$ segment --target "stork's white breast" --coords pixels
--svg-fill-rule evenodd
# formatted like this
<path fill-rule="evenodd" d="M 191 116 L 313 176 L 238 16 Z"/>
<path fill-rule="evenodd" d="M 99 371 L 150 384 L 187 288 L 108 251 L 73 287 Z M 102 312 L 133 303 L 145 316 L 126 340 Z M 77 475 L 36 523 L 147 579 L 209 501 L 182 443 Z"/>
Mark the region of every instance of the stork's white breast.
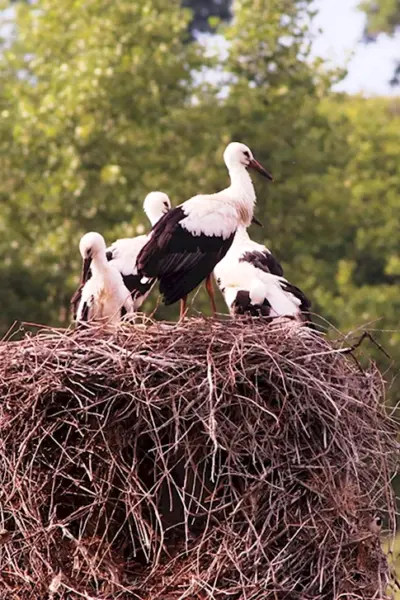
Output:
<path fill-rule="evenodd" d="M 180 222 L 181 227 L 185 229 L 195 236 L 205 235 L 210 237 L 214 236 L 226 239 L 230 237 L 237 229 L 239 220 L 237 210 L 234 205 L 223 201 L 222 199 L 216 198 L 211 195 L 200 195 L 194 197 L 183 204 L 182 209 L 187 216 Z"/>

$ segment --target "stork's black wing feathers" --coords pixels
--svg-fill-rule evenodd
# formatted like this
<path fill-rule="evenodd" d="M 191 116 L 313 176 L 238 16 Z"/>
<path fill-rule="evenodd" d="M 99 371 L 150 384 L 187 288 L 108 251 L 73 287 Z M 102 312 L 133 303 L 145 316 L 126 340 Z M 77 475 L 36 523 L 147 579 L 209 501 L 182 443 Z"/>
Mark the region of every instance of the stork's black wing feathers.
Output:
<path fill-rule="evenodd" d="M 149 240 L 141 250 L 138 255 L 137 260 L 137 269 L 139 274 L 149 277 L 157 277 L 160 273 L 160 261 L 170 241 L 174 234 L 174 231 L 177 225 L 185 216 L 182 208 L 178 207 L 163 215 L 161 218 L 154 226 L 150 235 Z"/>
<path fill-rule="evenodd" d="M 195 236 L 180 225 L 180 221 L 186 217 L 182 207 L 177 207 L 164 215 L 154 227 L 149 240 L 139 254 L 137 260 L 137 268 L 140 275 L 158 278 L 160 283 L 160 291 L 163 295 L 165 305 L 171 304 L 182 298 L 198 286 L 207 276 L 211 274 L 215 266 L 225 255 L 232 243 L 234 234 L 225 240 L 221 237 L 202 235 Z"/>
<path fill-rule="evenodd" d="M 311 329 L 317 330 L 317 328 L 313 322 L 309 311 L 310 311 L 312 304 L 305 294 L 296 286 L 286 281 L 282 285 L 283 290 L 292 294 L 300 300 L 300 309 L 303 314 L 304 320 Z"/>
<path fill-rule="evenodd" d="M 91 258 L 87 258 L 83 260 L 81 274 L 80 283 L 78 288 L 73 295 L 70 301 L 70 304 L 74 320 L 76 319 L 78 307 L 81 300 L 82 292 L 84 286 L 88 280 L 92 277 L 91 264 Z"/>
<path fill-rule="evenodd" d="M 292 294 L 301 301 L 300 307 L 300 311 L 304 312 L 308 311 L 311 307 L 311 302 L 300 289 L 296 286 L 286 281 L 281 284 L 282 289 L 287 292 Z"/>
<path fill-rule="evenodd" d="M 87 322 L 89 317 L 89 307 L 88 303 L 85 302 L 83 307 L 82 314 L 82 321 Z"/>
<path fill-rule="evenodd" d="M 77 314 L 77 312 L 81 299 L 82 292 L 83 286 L 81 283 L 78 288 L 74 293 L 70 301 L 70 305 L 72 314 L 73 315 L 73 319 L 76 320 Z"/>
<path fill-rule="evenodd" d="M 147 280 L 144 284 L 142 281 L 142 276 L 137 274 L 121 275 L 126 288 L 130 291 L 133 300 L 139 297 L 144 296 L 147 294 L 155 282 L 155 278 Z"/>
<path fill-rule="evenodd" d="M 191 254 L 190 260 L 184 260 L 189 258 L 189 257 L 184 257 L 182 270 L 175 270 L 160 276 L 160 292 L 164 298 L 164 303 L 167 305 L 174 303 L 188 294 L 210 275 L 216 265 L 225 255 L 232 243 L 234 235 L 226 240 L 220 240 L 221 243 L 218 251 L 208 252 L 203 251 L 200 246 L 196 252 Z M 200 245 L 203 240 L 199 240 Z"/>
<path fill-rule="evenodd" d="M 240 259 L 240 262 L 248 262 L 257 268 L 267 273 L 279 276 L 283 276 L 283 269 L 279 261 L 275 258 L 273 254 L 265 250 L 265 251 L 246 251 Z"/>

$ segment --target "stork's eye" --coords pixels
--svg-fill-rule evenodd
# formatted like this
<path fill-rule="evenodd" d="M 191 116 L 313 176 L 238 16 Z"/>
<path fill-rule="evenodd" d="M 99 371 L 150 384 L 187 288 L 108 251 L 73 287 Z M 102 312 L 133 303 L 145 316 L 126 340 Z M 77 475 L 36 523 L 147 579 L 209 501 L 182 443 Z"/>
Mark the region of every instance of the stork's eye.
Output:
<path fill-rule="evenodd" d="M 163 203 L 165 208 L 169 208 L 169 206 L 167 202 L 166 201 Z"/>
<path fill-rule="evenodd" d="M 246 158 L 250 159 L 250 153 L 248 151 L 244 151 L 244 154 Z"/>

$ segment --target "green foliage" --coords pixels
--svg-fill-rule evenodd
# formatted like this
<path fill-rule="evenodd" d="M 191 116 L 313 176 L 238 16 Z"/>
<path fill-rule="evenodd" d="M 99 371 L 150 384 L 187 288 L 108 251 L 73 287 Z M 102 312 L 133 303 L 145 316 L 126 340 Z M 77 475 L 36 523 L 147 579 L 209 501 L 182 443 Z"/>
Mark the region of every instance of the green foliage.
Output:
<path fill-rule="evenodd" d="M 400 573 L 400 535 L 397 535 L 394 540 L 390 539 L 384 540 L 382 545 L 384 549 L 388 554 L 388 558 L 390 566 L 392 567 L 393 571 L 397 578 L 398 581 Z M 400 589 L 397 584 L 394 591 L 394 600 L 400 600 Z M 393 592 L 393 589 L 388 591 Z"/>
<path fill-rule="evenodd" d="M 304 0 L 241 0 L 234 3 L 235 20 L 219 29 L 226 41 L 227 57 L 213 56 L 197 43 L 188 43 L 189 11 L 183 10 L 177 0 L 117 0 L 111 5 L 103 0 L 40 0 L 17 6 L 13 39 L 5 46 L 0 62 L 0 165 L 2 184 L 0 203 L 1 298 L 0 328 L 5 331 L 15 319 L 61 324 L 68 323 L 68 302 L 80 275 L 79 238 L 87 230 L 100 230 L 109 242 L 122 235 L 135 235 L 139 227 L 148 227 L 140 206 L 146 193 L 157 188 L 167 192 L 175 205 L 200 191 L 213 192 L 227 185 L 227 174 L 221 158 L 224 147 L 231 140 L 245 141 L 275 177 L 274 185 L 254 177 L 258 195 L 257 215 L 264 223 L 263 231 L 253 227 L 252 236 L 268 244 L 282 261 L 287 276 L 313 299 L 314 309 L 339 328 L 357 330 L 365 321 L 388 331 L 379 338 L 394 358 L 400 358 L 399 334 L 396 314 L 399 307 L 400 250 L 398 237 L 400 172 L 397 152 L 400 127 L 400 107 L 397 101 L 382 98 L 370 99 L 333 94 L 330 87 L 342 74 L 328 71 L 321 60 L 310 58 L 312 3 Z M 201 290 L 194 305 L 207 314 L 208 304 Z M 174 317 L 177 309 L 158 308 L 157 317 Z M 154 307 L 154 296 L 145 309 Z"/>
<path fill-rule="evenodd" d="M 380 34 L 384 33 L 393 36 L 398 33 L 400 26 L 400 0 L 363 0 L 359 6 L 360 9 L 365 12 L 367 19 L 364 32 L 364 38 L 367 43 L 376 40 Z M 390 80 L 390 84 L 395 86 L 400 84 L 400 60 L 397 60 L 392 79 Z"/>
<path fill-rule="evenodd" d="M 360 9 L 366 13 L 367 17 L 367 31 L 369 35 L 374 36 L 380 33 L 394 34 L 400 25 L 400 4 L 399 0 L 364 0 L 360 5 Z"/>
<path fill-rule="evenodd" d="M 328 73 L 317 60 L 312 65 L 308 56 L 307 26 L 312 17 L 308 3 L 257 2 L 259 13 L 255 11 L 253 2 L 242 0 L 240 14 L 226 34 L 232 42 L 227 68 L 235 74 L 225 108 L 233 137 L 245 140 L 275 176 L 275 183 L 266 190 L 265 184 L 258 182 L 258 214 L 265 225 L 264 240 L 282 260 L 287 277 L 302 287 L 313 300 L 314 309 L 335 326 L 344 330 L 356 330 L 366 322 L 371 329 L 386 330 L 376 336 L 397 363 L 400 358 L 400 333 L 396 316 L 400 307 L 400 239 L 397 231 L 400 218 L 400 165 L 398 159 L 398 142 L 400 130 L 400 101 L 384 98 L 368 99 L 330 93 L 330 84 L 340 73 Z M 389 367 L 389 361 L 376 349 L 370 349 L 383 368 Z"/>
<path fill-rule="evenodd" d="M 103 0 L 62 1 L 42 0 L 32 5 L 19 5 L 17 9 L 15 41 L 4 52 L 1 68 L 4 139 L 2 145 L 3 180 L 5 184 L 2 208 L 3 227 L 10 234 L 2 240 L 2 252 L 8 255 L 10 242 L 14 245 L 11 258 L 41 277 L 45 272 L 53 284 L 53 310 L 44 317 L 52 322 L 58 319 L 60 305 L 66 306 L 79 266 L 77 238 L 88 229 L 99 229 L 109 238 L 119 234 L 134 235 L 136 226 L 144 219 L 139 208 L 145 194 L 150 189 L 161 187 L 168 190 L 170 181 L 177 181 L 188 154 L 182 154 L 181 137 L 176 135 L 175 121 L 182 125 L 181 112 L 185 105 L 190 113 L 189 101 L 193 93 L 192 75 L 207 63 L 198 45 L 185 43 L 190 14 L 182 10 L 177 2 L 119 0 L 111 5 Z"/>
<path fill-rule="evenodd" d="M 210 32 L 214 30 L 221 21 L 228 21 L 231 17 L 231 8 L 232 0 L 182 0 L 182 5 L 192 10 L 192 19 L 189 26 L 191 32 Z"/>
<path fill-rule="evenodd" d="M 400 105 L 398 101 L 385 99 L 342 98 L 334 102 L 330 101 L 322 105 L 322 110 L 329 115 L 333 126 L 337 122 L 342 125 L 344 118 L 348 124 L 345 142 L 348 147 L 348 154 L 341 170 L 341 180 L 343 184 L 342 201 L 345 213 L 340 216 L 341 238 L 344 243 L 341 250 L 342 256 L 338 255 L 335 283 L 329 303 L 332 308 L 332 314 L 341 314 L 339 322 L 347 328 L 355 325 L 357 316 L 366 321 L 379 319 L 378 328 L 387 329 L 396 325 L 396 313 L 399 307 L 400 275 L 398 268 L 400 252 L 400 242 L 398 234 L 398 224 L 400 217 L 399 187 L 400 179 L 400 167 L 398 159 L 398 136 L 400 129 Z M 395 332 L 389 340 L 390 345 L 396 347 L 400 335 Z"/>

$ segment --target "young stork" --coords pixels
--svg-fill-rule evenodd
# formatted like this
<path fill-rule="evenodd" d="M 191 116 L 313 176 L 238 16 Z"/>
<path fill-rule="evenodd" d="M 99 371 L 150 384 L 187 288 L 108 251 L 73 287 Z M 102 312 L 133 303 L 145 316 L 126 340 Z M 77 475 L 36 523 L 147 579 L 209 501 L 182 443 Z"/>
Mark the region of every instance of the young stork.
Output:
<path fill-rule="evenodd" d="M 142 281 L 142 277 L 138 273 L 136 264 L 138 255 L 141 250 L 146 244 L 149 238 L 149 233 L 132 238 L 126 238 L 120 239 L 113 243 L 107 250 L 107 258 L 110 262 L 121 274 L 125 285 L 131 293 L 134 305 L 134 310 L 137 311 L 143 303 L 149 294 L 156 281 L 156 278 L 149 279 Z M 171 203 L 168 195 L 162 192 L 155 191 L 148 194 L 144 201 L 143 208 L 153 228 L 163 215 L 165 215 L 171 208 Z"/>
<path fill-rule="evenodd" d="M 231 314 L 248 314 L 254 316 L 266 316 L 270 317 L 289 316 L 300 322 L 310 321 L 309 311 L 311 304 L 302 291 L 282 277 L 283 273 L 282 267 L 266 247 L 251 240 L 245 228 L 240 226 L 231 247 L 226 256 L 215 266 L 214 275 L 216 280 Z"/>
<path fill-rule="evenodd" d="M 206 278 L 206 288 L 211 299 L 213 315 L 216 310 L 211 278 L 214 267 L 225 255 L 232 243 L 237 228 L 241 225 L 247 227 L 253 221 L 253 212 L 256 199 L 254 188 L 247 169 L 254 169 L 272 181 L 271 176 L 253 156 L 249 148 L 242 143 L 234 142 L 228 145 L 224 153 L 224 159 L 230 175 L 231 183 L 229 187 L 215 194 L 194 196 L 162 217 L 153 228 L 148 242 L 138 255 L 137 266 L 140 275 L 158 279 L 160 291 L 167 306 L 181 299 L 180 317 L 186 313 L 186 300 L 189 293 Z"/>
<path fill-rule="evenodd" d="M 80 241 L 79 247 L 83 262 L 83 279 L 90 268 L 92 276 L 87 280 L 81 291 L 81 295 L 77 310 L 76 318 L 77 322 L 84 322 L 94 320 L 102 320 L 110 324 L 117 324 L 124 314 L 133 312 L 133 303 L 130 292 L 124 284 L 121 273 L 106 260 L 106 245 L 103 237 L 99 233 L 91 232 L 84 235 Z"/>
<path fill-rule="evenodd" d="M 147 234 L 129 238 L 125 238 L 115 241 L 106 251 L 107 259 L 113 267 L 117 269 L 121 274 L 125 285 L 130 292 L 133 302 L 133 311 L 138 311 L 150 292 L 155 283 L 155 279 L 149 279 L 143 282 L 137 272 L 136 263 L 137 257 L 140 251 L 148 241 L 148 235 Z M 149 220 L 152 226 L 167 212 L 171 209 L 171 203 L 167 194 L 157 191 L 149 193 L 146 197 L 143 204 L 143 209 Z M 80 300 L 80 295 L 84 285 L 92 276 L 90 261 L 86 267 L 86 273 L 82 274 L 81 282 L 80 286 L 72 298 L 71 303 L 75 312 Z"/>

